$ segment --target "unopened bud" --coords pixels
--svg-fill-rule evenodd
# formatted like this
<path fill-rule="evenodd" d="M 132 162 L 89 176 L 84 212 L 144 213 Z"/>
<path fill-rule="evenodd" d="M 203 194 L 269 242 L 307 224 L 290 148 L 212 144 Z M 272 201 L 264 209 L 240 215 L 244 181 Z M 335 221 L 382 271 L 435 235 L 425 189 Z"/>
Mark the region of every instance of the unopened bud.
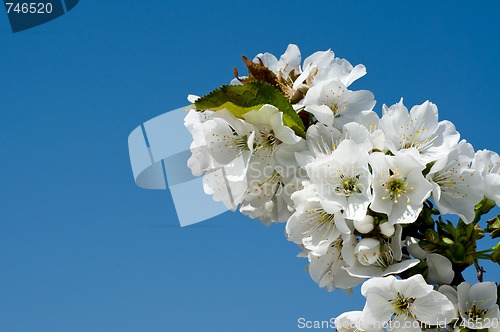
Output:
<path fill-rule="evenodd" d="M 395 227 L 390 222 L 387 222 L 379 224 L 380 230 L 381 233 L 386 236 L 389 237 L 393 235 L 395 231 Z"/>
<path fill-rule="evenodd" d="M 432 251 L 436 248 L 436 245 L 426 240 L 420 240 L 418 244 L 421 248 L 425 250 Z"/>
<path fill-rule="evenodd" d="M 356 230 L 363 234 L 366 234 L 370 232 L 374 229 L 374 218 L 371 216 L 367 215 L 363 220 L 354 220 L 353 223 Z"/>
<path fill-rule="evenodd" d="M 425 235 L 427 240 L 433 243 L 438 243 L 439 241 L 439 236 L 437 232 L 432 229 L 427 229 Z"/>

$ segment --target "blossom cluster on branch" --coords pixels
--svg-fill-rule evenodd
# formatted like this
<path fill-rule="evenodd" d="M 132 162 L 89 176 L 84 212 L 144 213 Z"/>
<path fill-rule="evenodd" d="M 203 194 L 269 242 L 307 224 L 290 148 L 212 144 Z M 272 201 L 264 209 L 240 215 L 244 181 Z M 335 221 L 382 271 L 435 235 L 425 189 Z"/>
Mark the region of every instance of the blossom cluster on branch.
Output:
<path fill-rule="evenodd" d="M 498 289 L 496 283 L 483 281 L 484 271 L 478 262 L 483 259 L 500 262 L 500 245 L 478 251 L 477 242 L 486 235 L 496 239 L 500 234 L 500 217 L 485 222 L 482 217 L 500 203 L 500 156 L 489 150 L 475 151 L 471 144 L 462 139 L 452 122 L 438 119 L 438 107 L 429 101 L 407 109 L 402 100 L 391 106 L 382 105 L 382 117 L 373 111 L 376 99 L 370 91 L 348 89 L 352 83 L 366 74 L 364 65 L 352 66 L 347 60 L 337 58 L 331 50 L 316 52 L 302 61 L 298 46 L 290 45 L 279 59 L 270 53 L 258 54 L 253 60 L 243 57 L 249 75 L 241 77 L 235 68 L 235 80 L 201 97 L 190 95 L 191 108 L 185 119 L 185 125 L 193 137 L 188 165 L 195 177 L 203 175 L 204 191 L 230 208 L 268 224 L 286 221 L 286 237 L 301 248 L 301 255 L 309 260 L 308 272 L 315 282 L 329 290 L 342 289 L 347 292 L 362 282 L 361 293 L 367 299 L 363 311 L 345 313 L 336 319 L 339 330 L 379 331 L 384 330 L 461 330 L 499 329 Z M 472 264 L 477 268 L 479 282 L 472 286 L 464 280 L 462 272 Z M 457 215 L 457 221 L 444 220 L 443 215 Z"/>

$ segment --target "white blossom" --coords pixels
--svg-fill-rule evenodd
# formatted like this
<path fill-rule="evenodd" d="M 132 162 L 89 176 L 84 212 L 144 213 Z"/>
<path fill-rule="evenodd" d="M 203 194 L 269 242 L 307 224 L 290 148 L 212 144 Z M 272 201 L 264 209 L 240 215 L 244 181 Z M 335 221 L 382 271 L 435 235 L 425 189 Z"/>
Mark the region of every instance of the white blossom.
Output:
<path fill-rule="evenodd" d="M 374 95 L 368 90 L 354 91 L 348 90 L 345 85 L 338 81 L 330 81 L 330 82 L 312 87 L 307 93 L 303 101 L 306 111 L 314 115 L 320 123 L 328 125 L 333 125 L 337 128 L 342 128 L 343 125 L 354 120 L 361 113 L 367 111 L 371 111 L 375 104 Z"/>
<path fill-rule="evenodd" d="M 190 149 L 192 154 L 188 161 L 187 165 L 191 170 L 193 176 L 201 176 L 205 171 L 214 169 L 223 166 L 216 162 L 210 154 L 207 147 L 206 138 L 202 128 L 202 124 L 212 118 L 214 112 L 208 111 L 202 112 L 198 112 L 194 110 L 190 110 L 184 120 L 184 124 L 193 137 L 193 141 L 190 146 Z"/>
<path fill-rule="evenodd" d="M 359 263 L 365 266 L 369 266 L 374 264 L 380 260 L 381 253 L 380 248 L 381 248 L 381 244 L 379 240 L 372 238 L 364 238 L 360 241 L 359 241 L 355 248 L 354 254 L 357 259 Z"/>
<path fill-rule="evenodd" d="M 372 143 L 372 135 L 366 127 L 355 122 L 350 122 L 342 127 L 341 131 L 331 126 L 318 123 L 309 127 L 306 133 L 306 141 L 308 149 L 300 152 L 296 154 L 297 160 L 301 166 L 305 166 L 310 163 L 330 155 L 335 151 L 342 141 L 347 140 L 353 141 L 368 153 L 373 149 L 376 148 Z"/>
<path fill-rule="evenodd" d="M 349 251 L 345 252 L 344 257 L 349 266 L 345 268 L 350 275 L 362 278 L 381 277 L 393 274 L 398 274 L 416 265 L 421 261 L 417 259 L 404 258 L 402 251 L 403 241 L 401 241 L 402 231 L 401 225 L 396 225 L 394 235 L 389 239 L 379 243 L 379 249 L 373 247 L 374 241 L 370 241 L 370 246 L 365 250 L 356 246 L 354 251 Z M 370 259 L 358 256 L 365 253 L 371 253 L 375 259 Z M 357 253 L 356 248 L 358 248 Z"/>
<path fill-rule="evenodd" d="M 367 300 L 363 312 L 363 319 L 369 324 L 373 326 L 383 326 L 383 324 L 390 323 L 391 331 L 399 331 L 406 330 L 404 326 L 410 326 L 409 330 L 420 331 L 420 323 L 424 323 L 430 325 L 443 325 L 449 323 L 454 317 L 454 313 L 453 304 L 442 294 L 433 290 L 432 286 L 427 284 L 421 275 L 416 275 L 404 280 L 399 280 L 392 276 L 381 278 L 374 278 L 367 281 L 362 285 L 361 291 Z"/>
<path fill-rule="evenodd" d="M 398 152 L 413 148 L 418 150 L 419 154 L 419 161 L 424 165 L 447 155 L 451 149 L 459 141 L 459 135 L 452 123 L 448 121 L 444 121 L 438 122 L 438 110 L 435 104 L 427 101 L 420 105 L 415 106 L 409 111 L 403 104 L 403 99 L 398 103 L 391 106 L 392 107 L 383 106 L 383 115 L 380 121 L 380 128 L 384 131 L 386 142 L 386 148 L 394 154 L 398 154 Z"/>
<path fill-rule="evenodd" d="M 333 212 L 339 205 L 344 212 L 347 219 L 362 220 L 366 215 L 367 208 L 371 200 L 371 191 L 370 187 L 371 177 L 368 167 L 368 154 L 364 149 L 354 142 L 350 140 L 343 140 L 337 148 L 330 155 L 325 158 L 319 158 L 305 166 L 308 175 L 312 183 L 316 185 L 320 199 L 320 203 L 326 211 Z"/>
<path fill-rule="evenodd" d="M 303 71 L 294 83 L 294 88 L 297 89 L 302 85 L 309 87 L 311 87 L 335 80 L 340 82 L 346 86 L 349 86 L 353 82 L 366 74 L 366 68 L 362 65 L 356 65 L 354 68 L 347 60 L 336 58 L 333 51 L 329 50 L 325 51 L 319 51 L 306 58 L 303 65 Z"/>
<path fill-rule="evenodd" d="M 373 185 L 374 197 L 370 207 L 374 211 L 387 214 L 389 222 L 393 224 L 398 223 L 404 224 L 414 222 L 418 216 L 423 207 L 423 203 L 428 197 L 432 189 L 431 184 L 423 177 L 422 172 L 424 168 L 414 157 L 409 154 L 402 154 L 395 156 L 388 156 L 377 152 L 370 155 L 369 161 L 373 171 Z"/>
<path fill-rule="evenodd" d="M 235 117 L 228 110 L 222 110 L 218 112 L 196 112 L 191 110 L 186 117 L 185 125 L 192 134 L 193 140 L 191 147 L 192 156 L 188 159 L 188 166 L 196 177 L 205 173 L 203 181 L 204 192 L 213 196 L 213 200 L 223 202 L 227 208 L 234 211 L 241 202 L 245 193 L 246 187 L 245 178 L 253 149 L 254 133 L 255 127 Z"/>
<path fill-rule="evenodd" d="M 472 222 L 475 216 L 474 208 L 482 199 L 484 195 L 482 191 L 483 185 L 483 181 L 478 172 L 468 167 L 474 157 L 474 151 L 471 145 L 462 140 L 448 155 L 436 161 L 426 178 L 430 181 L 433 187 L 432 192 L 433 200 L 442 214 L 456 214 L 460 216 L 464 222 L 468 224 Z"/>
<path fill-rule="evenodd" d="M 303 189 L 292 194 L 292 198 L 294 202 L 295 211 L 292 216 L 288 219 L 286 226 L 286 233 L 289 240 L 299 244 L 303 244 L 305 248 L 319 255 L 324 254 L 331 243 L 339 238 L 343 234 L 349 234 L 351 231 L 347 225 L 344 217 L 339 206 L 335 211 L 330 213 L 325 211 L 321 205 L 319 199 L 315 186 L 306 181 Z"/>
<path fill-rule="evenodd" d="M 284 54 L 281 56 L 279 60 L 273 55 L 269 53 L 259 54 L 253 59 L 253 63 L 261 63 L 277 75 L 284 77 L 288 77 L 291 72 L 295 70 L 296 74 L 300 73 L 301 55 L 300 51 L 297 45 L 293 44 L 289 44 L 286 49 Z"/>
<path fill-rule="evenodd" d="M 294 153 L 300 151 L 306 147 L 305 142 L 290 129 L 283 124 L 283 115 L 276 107 L 269 105 L 264 105 L 260 109 L 247 112 L 242 117 L 256 128 L 256 135 L 254 147 L 246 174 L 246 181 L 248 188 L 243 198 L 241 211 L 253 215 L 260 215 L 258 209 L 262 208 L 266 211 L 274 211 L 275 216 L 279 216 L 283 223 L 292 212 L 282 204 L 282 200 L 278 197 L 280 193 L 286 194 L 283 190 L 294 177 L 286 173 L 297 172 L 299 167 L 295 160 Z M 287 164 L 292 171 L 281 165 L 280 161 Z M 274 200 L 273 204 L 267 203 Z"/>
<path fill-rule="evenodd" d="M 328 291 L 332 291 L 337 288 L 347 290 L 360 284 L 365 279 L 350 275 L 345 269 L 347 265 L 344 257 L 353 256 L 353 252 L 357 242 L 355 236 L 351 234 L 349 235 L 343 235 L 338 239 L 332 242 L 328 247 L 326 252 L 319 256 L 313 252 L 309 253 L 308 257 L 310 262 L 308 271 L 311 277 L 321 288 L 326 287 Z"/>
<path fill-rule="evenodd" d="M 492 151 L 486 150 L 481 150 L 477 151 L 472 162 L 472 168 L 478 171 L 484 180 L 484 195 L 488 198 L 495 201 L 500 207 L 500 156 L 496 153 Z"/>
<path fill-rule="evenodd" d="M 317 52 L 303 60 L 298 46 L 290 44 L 280 59 L 269 53 L 260 53 L 250 63 L 243 57 L 252 75 L 260 68 L 272 79 L 264 79 L 276 88 L 277 99 L 272 93 L 256 97 L 243 87 L 228 87 L 226 99 L 220 97 L 224 89 L 205 96 L 215 107 L 204 111 L 191 109 L 183 122 L 193 138 L 188 166 L 194 176 L 203 176 L 203 190 L 229 209 L 260 220 L 267 225 L 277 222 L 286 222 L 285 231 L 288 240 L 297 244 L 301 251 L 297 257 L 307 257 L 310 277 L 321 287 L 328 290 L 341 289 L 350 294 L 353 288 L 368 279 L 360 289 L 366 301 L 363 311 L 351 311 L 338 316 L 335 322 L 339 331 L 365 332 L 394 331 L 458 331 L 450 322 L 475 330 L 488 328 L 490 332 L 500 332 L 500 316 L 495 282 L 481 282 L 472 286 L 464 281 L 456 288 L 456 273 L 472 261 L 470 250 L 475 248 L 476 232 L 462 223 L 432 224 L 444 214 L 455 214 L 466 224 L 472 224 L 486 209 L 474 209 L 485 197 L 500 206 L 500 155 L 488 150 L 477 151 L 461 137 L 451 122 L 438 120 L 437 106 L 427 101 L 408 110 L 401 101 L 389 107 L 383 105 L 381 118 L 372 110 L 375 104 L 374 95 L 368 90 L 350 91 L 348 86 L 367 72 L 363 65 L 352 66 L 347 60 L 336 58 L 332 51 Z M 443 243 L 450 240 L 467 249 L 460 266 Z M 428 237 L 431 228 L 440 234 L 439 243 Z M 475 258 L 488 258 L 489 250 L 476 252 Z M 188 98 L 195 108 L 200 97 L 191 94 Z M 231 84 L 246 84 L 249 80 L 237 78 Z M 298 114 L 283 112 L 285 108 Z"/>
<path fill-rule="evenodd" d="M 500 318 L 499 307 L 497 303 L 497 286 L 492 282 L 480 282 L 472 286 L 467 282 L 463 282 L 457 287 L 458 297 L 458 307 L 464 326 L 473 329 L 481 329 L 493 327 L 499 323 Z"/>

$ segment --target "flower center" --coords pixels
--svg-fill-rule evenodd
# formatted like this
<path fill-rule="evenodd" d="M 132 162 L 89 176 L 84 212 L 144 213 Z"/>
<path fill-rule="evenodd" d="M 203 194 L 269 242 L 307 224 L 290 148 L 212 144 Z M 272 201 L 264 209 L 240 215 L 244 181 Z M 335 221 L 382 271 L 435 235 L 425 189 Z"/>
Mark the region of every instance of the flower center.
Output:
<path fill-rule="evenodd" d="M 484 318 L 488 311 L 489 310 L 480 309 L 483 308 L 475 304 L 473 304 L 470 309 L 467 310 L 467 313 L 470 319 L 475 320 L 476 320 Z"/>
<path fill-rule="evenodd" d="M 281 144 L 281 141 L 275 137 L 274 133 L 272 130 L 268 133 L 261 131 L 261 141 L 258 145 L 257 143 L 257 148 L 267 148 L 274 149 L 277 145 Z"/>
<path fill-rule="evenodd" d="M 277 143 L 278 141 L 274 135 L 275 134 L 269 133 L 271 134 L 266 135 L 262 143 L 263 146 L 272 147 L 275 145 L 279 144 Z"/>
<path fill-rule="evenodd" d="M 260 134 L 258 138 L 258 142 L 254 143 L 253 150 L 256 151 L 263 149 L 267 150 L 267 154 L 272 154 L 278 145 L 282 143 L 279 139 L 276 138 L 273 131 L 272 130 L 268 132 L 266 131 L 260 131 Z"/>
<path fill-rule="evenodd" d="M 248 137 L 246 134 L 245 136 L 233 138 L 233 146 L 238 148 L 240 151 L 244 151 L 249 150 L 248 143 L 247 145 Z M 237 135 L 235 132 L 233 135 Z"/>
<path fill-rule="evenodd" d="M 410 311 L 410 307 L 413 303 L 415 300 L 415 298 L 405 298 L 402 294 L 398 292 L 396 299 L 394 299 L 390 301 L 393 306 L 394 309 L 396 314 L 405 314 L 410 317 L 414 316 L 413 315 Z"/>
<path fill-rule="evenodd" d="M 385 183 L 380 179 L 380 184 L 384 187 L 386 192 L 387 192 L 387 196 L 382 197 L 382 200 L 388 199 L 388 198 L 397 204 L 402 196 L 406 196 L 407 200 L 406 201 L 408 205 L 411 201 L 407 195 L 407 190 L 414 190 L 414 187 L 409 187 L 407 182 L 407 178 L 400 174 L 396 168 L 396 173 L 390 171 L 387 181 Z"/>
<path fill-rule="evenodd" d="M 339 177 L 341 181 L 340 184 L 336 186 L 335 191 L 340 195 L 348 197 L 352 194 L 355 193 L 361 193 L 361 191 L 357 185 L 360 176 L 359 175 L 353 176 L 349 176 L 341 173 Z"/>
<path fill-rule="evenodd" d="M 339 107 L 338 103 L 334 103 L 331 108 L 331 109 L 335 116 L 337 116 L 339 112 Z"/>

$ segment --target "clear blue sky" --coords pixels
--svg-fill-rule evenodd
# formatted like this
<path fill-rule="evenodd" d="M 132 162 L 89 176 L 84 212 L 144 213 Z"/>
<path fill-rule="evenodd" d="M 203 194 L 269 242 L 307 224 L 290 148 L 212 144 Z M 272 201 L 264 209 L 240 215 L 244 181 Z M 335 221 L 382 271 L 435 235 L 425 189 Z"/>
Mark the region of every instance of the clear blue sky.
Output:
<path fill-rule="evenodd" d="M 453 120 L 461 134 L 477 149 L 487 148 L 500 152 L 498 128 L 500 118 L 499 7 L 447 1 L 402 2 L 398 1 L 231 1 L 108 1 L 82 0 L 71 12 L 52 22 L 18 34 L 11 33 L 5 12 L 0 9 L 0 102 L 1 120 L 0 279 L 0 332 L 119 331 L 296 331 L 297 319 L 326 320 L 348 310 L 363 308 L 359 289 L 352 297 L 319 289 L 305 271 L 306 261 L 295 257 L 298 248 L 284 238 L 282 224 L 268 228 L 239 214 L 227 213 L 198 225 L 179 228 L 168 191 L 144 191 L 133 184 L 126 141 L 130 131 L 146 120 L 186 104 L 187 93 L 202 94 L 230 80 L 235 64 L 243 71 L 239 56 L 268 51 L 280 56 L 289 42 L 298 44 L 305 55 L 330 48 L 353 63 L 364 63 L 369 73 L 352 87 L 371 90 L 376 95 L 378 113 L 383 103 L 393 104 L 403 97 L 409 106 L 429 99 L 438 105 L 441 119 Z M 499 282 L 499 266 L 487 265 L 486 279 Z"/>

